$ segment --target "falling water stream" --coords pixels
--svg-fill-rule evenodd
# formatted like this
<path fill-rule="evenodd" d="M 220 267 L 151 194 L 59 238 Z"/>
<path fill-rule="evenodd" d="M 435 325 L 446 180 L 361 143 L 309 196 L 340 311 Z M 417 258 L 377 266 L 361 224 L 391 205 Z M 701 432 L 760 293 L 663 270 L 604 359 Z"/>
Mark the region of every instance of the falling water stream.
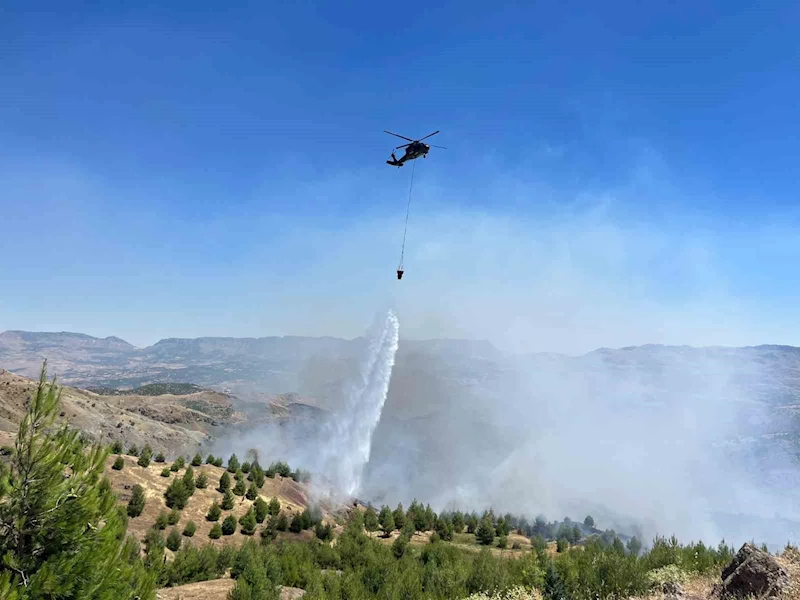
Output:
<path fill-rule="evenodd" d="M 322 459 L 324 470 L 335 488 L 351 497 L 358 492 L 364 469 L 370 457 L 373 433 L 378 423 L 388 392 L 399 339 L 399 322 L 393 311 L 388 311 L 382 326 L 377 327 L 369 339 L 368 349 L 360 366 L 359 375 L 347 391 L 344 406 L 333 416 L 324 429 L 326 438 Z"/>

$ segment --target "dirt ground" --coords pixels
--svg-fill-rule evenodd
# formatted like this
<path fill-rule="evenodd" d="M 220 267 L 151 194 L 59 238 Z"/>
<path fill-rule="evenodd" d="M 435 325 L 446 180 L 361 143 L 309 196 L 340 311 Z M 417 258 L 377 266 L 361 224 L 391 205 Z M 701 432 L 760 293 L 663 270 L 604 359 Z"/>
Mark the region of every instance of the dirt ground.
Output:
<path fill-rule="evenodd" d="M 217 580 L 188 584 L 171 588 L 166 588 L 162 589 L 157 592 L 157 600 L 226 600 L 229 592 L 232 590 L 235 584 L 234 580 L 228 579 L 219 579 Z M 305 594 L 305 590 L 289 587 L 282 587 L 280 596 L 281 600 L 296 600 L 300 598 Z"/>

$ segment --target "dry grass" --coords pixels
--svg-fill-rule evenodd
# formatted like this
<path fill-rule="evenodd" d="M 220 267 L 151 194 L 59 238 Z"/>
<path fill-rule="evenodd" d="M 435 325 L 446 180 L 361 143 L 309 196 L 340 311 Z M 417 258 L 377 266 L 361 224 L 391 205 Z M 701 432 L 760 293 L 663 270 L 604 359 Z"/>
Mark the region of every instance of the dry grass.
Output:
<path fill-rule="evenodd" d="M 157 595 L 157 600 L 226 600 L 228 594 L 234 587 L 235 581 L 231 579 L 219 579 L 210 581 L 194 583 L 158 590 Z"/>
<path fill-rule="evenodd" d="M 185 403 L 206 405 L 216 410 L 222 408 L 228 400 L 225 396 L 212 392 L 202 392 L 185 396 L 154 397 L 146 396 L 105 396 L 66 386 L 59 385 L 62 395 L 61 409 L 57 421 L 87 433 L 100 443 L 109 444 L 115 440 L 124 441 L 125 445 L 135 444 L 140 447 L 149 442 L 155 451 L 163 451 L 169 455 L 193 451 L 212 439 L 210 434 L 214 417 L 186 407 Z M 26 403 L 35 395 L 38 382 L 0 369 L 0 430 L 15 433 L 26 409 Z"/>
<path fill-rule="evenodd" d="M 229 593 L 235 585 L 235 581 L 228 578 L 187 584 L 170 588 L 164 588 L 157 591 L 157 600 L 226 600 Z M 280 600 L 297 600 L 306 594 L 304 589 L 290 587 L 281 587 Z"/>
<path fill-rule="evenodd" d="M 800 600 L 800 550 L 793 546 L 786 548 L 783 552 L 776 556 L 778 562 L 786 569 L 789 574 L 792 585 L 789 589 L 784 592 L 783 597 L 784 600 Z"/>

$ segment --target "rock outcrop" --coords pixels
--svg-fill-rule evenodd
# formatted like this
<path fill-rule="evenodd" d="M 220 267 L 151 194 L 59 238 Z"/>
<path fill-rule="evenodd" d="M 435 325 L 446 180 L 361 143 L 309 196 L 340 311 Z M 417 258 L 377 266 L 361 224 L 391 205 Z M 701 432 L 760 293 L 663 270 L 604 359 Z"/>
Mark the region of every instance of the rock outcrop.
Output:
<path fill-rule="evenodd" d="M 790 579 L 788 571 L 770 554 L 748 543 L 743 545 L 732 561 L 722 572 L 722 582 L 715 586 L 712 596 L 721 600 L 734 599 L 777 599 L 790 586 Z"/>

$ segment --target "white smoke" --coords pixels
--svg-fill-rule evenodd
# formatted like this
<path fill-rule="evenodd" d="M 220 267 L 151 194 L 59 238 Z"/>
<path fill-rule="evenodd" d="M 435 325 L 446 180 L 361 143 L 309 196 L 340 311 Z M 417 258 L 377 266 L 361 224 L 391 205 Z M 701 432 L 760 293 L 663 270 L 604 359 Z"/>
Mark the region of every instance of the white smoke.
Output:
<path fill-rule="evenodd" d="M 389 310 L 382 325 L 373 330 L 365 357 L 360 366 L 358 379 L 350 384 L 345 392 L 345 404 L 323 424 L 320 440 L 321 450 L 316 470 L 324 475 L 331 493 L 342 493 L 352 496 L 357 493 L 361 485 L 364 468 L 370 458 L 373 433 L 378 423 L 387 396 L 399 340 L 399 322 L 394 312 Z"/>

